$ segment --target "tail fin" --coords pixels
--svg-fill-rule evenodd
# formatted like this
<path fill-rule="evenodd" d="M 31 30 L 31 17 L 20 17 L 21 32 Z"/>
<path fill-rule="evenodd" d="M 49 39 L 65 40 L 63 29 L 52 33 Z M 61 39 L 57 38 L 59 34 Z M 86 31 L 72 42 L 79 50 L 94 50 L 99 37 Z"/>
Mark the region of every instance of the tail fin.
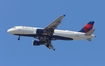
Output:
<path fill-rule="evenodd" d="M 92 34 L 94 34 L 92 33 L 96 30 L 94 29 L 92 29 L 85 34 L 87 36 L 88 36 Z M 91 42 L 91 38 L 86 38 L 87 40 Z"/>
<path fill-rule="evenodd" d="M 94 24 L 94 21 L 91 21 L 85 25 L 79 32 L 83 32 L 86 33 L 92 29 Z"/>
<path fill-rule="evenodd" d="M 94 34 L 92 33 L 96 30 L 94 29 L 92 29 L 86 33 L 84 34 L 88 36 L 92 34 Z"/>

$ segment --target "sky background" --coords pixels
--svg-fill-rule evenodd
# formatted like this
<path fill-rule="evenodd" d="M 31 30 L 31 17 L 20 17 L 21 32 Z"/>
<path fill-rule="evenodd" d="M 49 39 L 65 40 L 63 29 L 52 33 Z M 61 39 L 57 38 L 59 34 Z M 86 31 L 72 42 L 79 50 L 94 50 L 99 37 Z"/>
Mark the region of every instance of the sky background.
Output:
<path fill-rule="evenodd" d="M 105 0 L 0 0 L 0 31 L 1 35 L 0 46 L 0 66 L 105 66 L 105 29 L 104 31 L 105 25 Z M 21 37 L 21 40 L 19 41 L 17 40 L 18 36 L 10 35 L 12 34 L 7 33 L 7 30 L 12 27 L 18 25 L 32 26 L 39 27 L 45 27 L 61 15 L 63 15 L 66 14 L 66 16 L 67 17 L 63 18 L 62 22 L 58 27 L 58 29 L 66 29 L 71 30 L 78 31 L 87 23 L 92 20 L 92 21 L 96 21 L 95 22 L 94 28 L 97 30 L 93 33 L 98 37 L 92 39 L 92 42 L 88 42 L 87 40 L 65 41 L 60 41 L 62 40 L 52 42 L 56 50 L 55 51 L 51 50 L 50 50 L 43 45 L 41 46 L 33 46 L 32 44 L 32 40 L 34 40 L 34 38 L 28 37 Z"/>

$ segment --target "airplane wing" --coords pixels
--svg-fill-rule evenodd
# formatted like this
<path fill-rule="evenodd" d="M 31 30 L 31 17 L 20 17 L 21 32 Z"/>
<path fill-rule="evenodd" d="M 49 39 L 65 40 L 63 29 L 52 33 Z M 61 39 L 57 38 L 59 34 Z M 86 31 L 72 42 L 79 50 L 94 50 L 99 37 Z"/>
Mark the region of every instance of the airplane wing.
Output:
<path fill-rule="evenodd" d="M 55 50 L 52 44 L 51 45 L 51 40 L 50 40 L 46 43 L 46 47 L 55 51 Z"/>
<path fill-rule="evenodd" d="M 58 18 L 46 27 L 45 26 L 44 32 L 48 34 L 49 35 L 53 35 L 54 31 L 54 29 L 56 29 L 59 24 L 60 24 L 62 19 L 64 19 L 62 18 L 66 16 L 64 15 L 59 17 Z"/>
<path fill-rule="evenodd" d="M 45 41 L 45 45 L 47 48 L 55 50 L 52 44 L 51 43 L 52 38 L 51 40 L 51 38 L 54 32 L 54 31 L 61 22 L 61 21 L 63 18 L 64 17 L 65 17 L 65 15 L 58 17 L 58 18 L 46 27 L 44 29 L 44 33 L 42 34 L 50 36 L 48 37 L 50 38 L 45 40 L 41 39 L 43 40 L 39 39 L 41 41 Z"/>

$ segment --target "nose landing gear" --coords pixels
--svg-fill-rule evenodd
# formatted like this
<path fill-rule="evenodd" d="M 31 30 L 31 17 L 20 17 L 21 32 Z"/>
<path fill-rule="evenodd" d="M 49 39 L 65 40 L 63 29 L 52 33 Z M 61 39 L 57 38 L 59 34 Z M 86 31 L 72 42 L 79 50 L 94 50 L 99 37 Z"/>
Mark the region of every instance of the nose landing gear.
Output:
<path fill-rule="evenodd" d="M 20 36 L 19 35 L 18 40 L 20 40 Z"/>

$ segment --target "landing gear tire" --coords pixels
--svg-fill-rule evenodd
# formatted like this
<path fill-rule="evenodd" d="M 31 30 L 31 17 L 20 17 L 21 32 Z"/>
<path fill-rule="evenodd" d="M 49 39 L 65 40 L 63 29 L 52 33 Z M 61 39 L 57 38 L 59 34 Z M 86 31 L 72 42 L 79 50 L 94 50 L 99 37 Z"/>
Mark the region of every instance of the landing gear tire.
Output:
<path fill-rule="evenodd" d="M 17 39 L 20 40 L 20 38 Z"/>
<path fill-rule="evenodd" d="M 45 46 L 49 48 L 49 44 L 48 44 Z"/>
<path fill-rule="evenodd" d="M 20 40 L 20 36 L 19 35 L 18 40 Z"/>

